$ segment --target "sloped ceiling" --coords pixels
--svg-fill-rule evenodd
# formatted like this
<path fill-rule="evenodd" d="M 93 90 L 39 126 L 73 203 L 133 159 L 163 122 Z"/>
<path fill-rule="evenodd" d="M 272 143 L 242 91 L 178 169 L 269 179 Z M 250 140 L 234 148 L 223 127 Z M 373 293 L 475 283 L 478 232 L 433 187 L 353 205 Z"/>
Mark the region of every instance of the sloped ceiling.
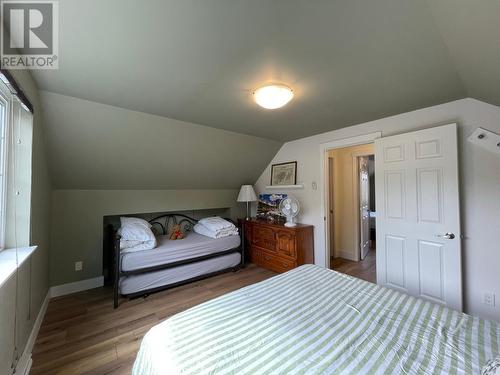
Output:
<path fill-rule="evenodd" d="M 428 0 L 436 24 L 448 49 L 454 66 L 460 77 L 467 92 L 467 96 L 472 97 L 499 106 L 500 102 L 500 1 L 496 0 Z"/>
<path fill-rule="evenodd" d="M 45 90 L 121 107 L 248 134 L 284 141 L 452 100 L 466 96 L 466 90 L 427 3 L 413 0 L 235 0 L 151 0 L 140 2 L 136 0 L 62 0 L 60 4 L 60 36 L 59 71 L 36 71 L 35 76 L 41 88 Z M 258 108 L 252 100 L 251 90 L 269 81 L 277 81 L 292 85 L 297 97 L 286 107 L 278 111 L 268 111 Z"/>
<path fill-rule="evenodd" d="M 243 180 L 259 174 L 282 142 L 469 96 L 500 106 L 500 21 L 500 2 L 496 0 L 348 0 L 203 0 L 105 0 L 61 0 L 60 5 L 60 34 L 59 69 L 33 71 L 35 78 L 43 93 L 54 179 L 58 187 L 83 188 L 119 188 L 212 187 L 235 187 Z M 252 101 L 252 89 L 269 82 L 287 83 L 295 90 L 295 99 L 283 109 L 272 111 L 262 110 Z M 170 118 L 259 137 L 240 139 L 236 136 L 203 138 L 207 128 L 194 132 L 183 148 L 160 125 L 178 123 Z M 135 124 L 116 107 L 157 115 L 150 130 L 141 131 L 143 115 L 135 115 Z M 191 161 L 183 169 L 171 166 L 179 148 L 194 150 Z M 161 174 L 167 163 L 169 172 L 161 176 L 152 176 L 140 166 L 149 165 Z M 146 135 L 151 139 L 143 139 L 134 156 L 133 138 Z M 97 111 L 98 103 L 116 106 Z M 207 142 L 215 142 L 209 154 Z M 174 181 L 179 172 L 183 177 Z M 118 123 L 126 123 L 125 130 Z"/>
<path fill-rule="evenodd" d="M 170 119 L 42 91 L 40 96 L 44 114 L 53 184 L 56 189 L 233 189 L 245 183 L 253 183 L 282 144 L 275 141 Z"/>

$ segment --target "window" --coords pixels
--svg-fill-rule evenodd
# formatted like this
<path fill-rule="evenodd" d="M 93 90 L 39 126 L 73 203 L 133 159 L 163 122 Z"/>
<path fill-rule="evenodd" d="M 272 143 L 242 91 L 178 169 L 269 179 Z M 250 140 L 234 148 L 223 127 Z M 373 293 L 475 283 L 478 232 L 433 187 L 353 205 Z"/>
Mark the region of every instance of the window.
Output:
<path fill-rule="evenodd" d="M 8 164 L 8 140 L 9 116 L 11 94 L 6 86 L 3 82 L 0 82 L 0 162 L 0 250 L 4 248 L 5 244 L 5 229 L 7 206 L 7 186 Z"/>
<path fill-rule="evenodd" d="M 0 75 L 0 250 L 7 248 L 13 248 L 29 246 L 30 242 L 31 181 L 32 147 L 32 116 L 29 106 L 25 105 L 21 99 L 25 96 L 7 72 L 2 71 Z"/>

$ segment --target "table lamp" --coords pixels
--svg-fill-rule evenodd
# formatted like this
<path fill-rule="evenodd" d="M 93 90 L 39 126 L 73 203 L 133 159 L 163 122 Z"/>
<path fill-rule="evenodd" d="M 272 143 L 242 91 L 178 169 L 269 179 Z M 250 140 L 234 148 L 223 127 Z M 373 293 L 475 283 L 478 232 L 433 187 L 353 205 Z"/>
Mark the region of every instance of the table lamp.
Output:
<path fill-rule="evenodd" d="M 247 211 L 246 216 L 246 220 L 250 220 L 249 202 L 252 202 L 257 201 L 257 197 L 253 188 L 252 185 L 242 185 L 238 196 L 237 199 L 238 202 L 246 202 L 246 207 Z"/>

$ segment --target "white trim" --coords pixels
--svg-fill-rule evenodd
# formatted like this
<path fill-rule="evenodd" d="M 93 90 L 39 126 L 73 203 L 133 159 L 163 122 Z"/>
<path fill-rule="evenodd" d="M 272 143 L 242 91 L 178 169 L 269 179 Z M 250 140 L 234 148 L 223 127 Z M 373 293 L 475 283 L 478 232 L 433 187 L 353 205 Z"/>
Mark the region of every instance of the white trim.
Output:
<path fill-rule="evenodd" d="M 61 296 L 85 290 L 103 286 L 104 282 L 103 276 L 99 277 L 51 287 L 48 291 L 46 296 L 40 308 L 40 310 L 34 324 L 24 350 L 17 363 L 15 373 L 26 375 L 29 374 L 32 364 L 32 351 L 42 323 L 46 313 L 50 298 Z"/>
<path fill-rule="evenodd" d="M 324 222 L 323 227 L 325 243 L 325 263 L 326 269 L 330 267 L 330 247 L 329 230 L 328 228 L 329 222 L 328 208 L 329 206 L 328 187 L 325 181 L 325 176 L 328 175 L 328 164 L 325 155 L 327 151 L 334 149 L 372 143 L 377 139 L 382 138 L 382 131 L 371 133 L 348 138 L 336 140 L 320 144 L 320 176 L 319 183 L 323 190 L 323 194 L 321 194 L 321 211 L 323 215 L 323 220 Z"/>
<path fill-rule="evenodd" d="M 343 250 L 339 250 L 337 253 L 339 257 L 350 260 L 354 261 L 358 261 L 359 260 L 354 257 L 353 256 L 353 252 L 351 251 Z"/>
<path fill-rule="evenodd" d="M 39 312 L 34 324 L 30 335 L 27 342 L 24 350 L 17 364 L 15 373 L 26 375 L 29 374 L 32 364 L 32 351 L 37 337 L 42 323 L 49 303 L 51 293 L 49 289 L 43 303 L 42 304 Z"/>
<path fill-rule="evenodd" d="M 297 184 L 295 185 L 269 185 L 264 188 L 268 189 L 302 189 L 304 188 L 304 184 Z"/>
<path fill-rule="evenodd" d="M 8 90 L 6 85 L 2 83 L 0 86 L 0 101 L 3 108 L 3 113 L 0 113 L 1 117 L 0 122 L 0 142 L 3 146 L 0 155 L 0 173 L 4 175 L 0 184 L 0 249 L 3 249 L 5 245 L 5 239 L 7 215 L 8 181 L 10 171 L 9 170 L 9 153 L 11 149 L 9 140 L 10 140 L 11 121 L 12 115 L 11 110 L 12 104 L 11 106 L 12 95 Z"/>
<path fill-rule="evenodd" d="M 100 287 L 104 286 L 104 279 L 103 275 L 98 277 L 79 281 L 60 285 L 50 287 L 50 292 L 51 298 L 62 296 L 78 292 Z"/>
<path fill-rule="evenodd" d="M 35 246 L 16 248 L 1 250 L 0 253 L 0 287 L 14 274 L 17 269 L 21 267 L 24 262 L 37 250 L 36 244 Z"/>

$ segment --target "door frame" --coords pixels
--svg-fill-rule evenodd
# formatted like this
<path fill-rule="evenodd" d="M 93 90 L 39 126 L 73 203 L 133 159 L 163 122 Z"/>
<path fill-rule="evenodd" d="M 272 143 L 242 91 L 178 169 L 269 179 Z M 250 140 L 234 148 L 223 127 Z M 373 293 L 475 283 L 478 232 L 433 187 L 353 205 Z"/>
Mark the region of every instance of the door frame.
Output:
<path fill-rule="evenodd" d="M 322 190 L 320 202 L 322 215 L 323 215 L 323 227 L 325 258 L 325 268 L 330 268 L 330 226 L 328 210 L 329 208 L 329 183 L 327 183 L 326 178 L 329 173 L 328 159 L 327 152 L 334 149 L 335 149 L 372 143 L 377 139 L 382 137 L 382 131 L 372 132 L 372 133 L 340 139 L 327 142 L 320 144 L 320 186 Z M 359 198 L 357 198 L 358 204 L 359 206 Z M 356 231 L 360 231 L 358 227 Z"/>

